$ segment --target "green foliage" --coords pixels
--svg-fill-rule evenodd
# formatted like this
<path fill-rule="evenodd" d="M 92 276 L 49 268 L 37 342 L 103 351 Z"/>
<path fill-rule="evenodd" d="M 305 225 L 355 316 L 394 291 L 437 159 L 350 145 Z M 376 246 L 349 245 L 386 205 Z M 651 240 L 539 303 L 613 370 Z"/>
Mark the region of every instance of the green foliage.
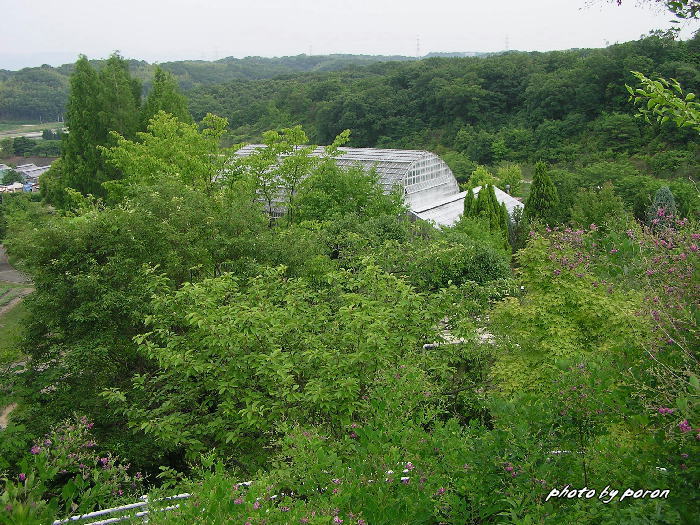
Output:
<path fill-rule="evenodd" d="M 8 185 L 17 182 L 24 182 L 24 179 L 21 173 L 11 169 L 2 172 L 2 178 L 0 182 L 5 185 Z"/>
<path fill-rule="evenodd" d="M 377 376 L 430 335 L 435 318 L 424 299 L 406 284 L 370 264 L 356 274 L 337 272 L 327 274 L 327 286 L 317 290 L 301 279 L 287 279 L 281 269 L 270 269 L 255 278 L 241 280 L 229 275 L 182 287 L 176 294 L 156 297 L 147 323 L 149 332 L 137 338 L 143 354 L 157 363 L 158 369 L 152 374 L 134 376 L 132 393 L 109 390 L 105 395 L 118 405 L 126 401 L 123 409 L 131 426 L 140 428 L 166 450 L 183 452 L 190 456 L 213 447 L 236 455 L 238 463 L 249 469 L 261 464 L 261 447 L 277 433 L 298 422 L 325 424 L 335 433 L 368 410 L 367 397 L 373 398 Z"/>
<path fill-rule="evenodd" d="M 522 179 L 522 172 L 521 167 L 517 164 L 505 164 L 498 167 L 496 172 L 496 176 L 502 189 L 511 195 L 515 196 L 519 196 L 520 194 Z"/>
<path fill-rule="evenodd" d="M 571 211 L 571 220 L 573 224 L 579 227 L 588 228 L 592 223 L 602 228 L 607 226 L 614 227 L 625 222 L 625 216 L 626 212 L 621 198 L 615 194 L 613 184 L 607 181 L 600 190 L 593 190 L 581 189 L 574 198 L 574 204 Z"/>
<path fill-rule="evenodd" d="M 181 94 L 176 80 L 173 74 L 160 68 L 162 67 L 156 66 L 151 89 L 141 109 L 141 130 L 146 129 L 149 125 L 150 121 L 161 111 L 172 115 L 181 121 L 188 124 L 192 123 L 192 118 L 188 110 L 186 98 Z"/>
<path fill-rule="evenodd" d="M 124 174 L 124 180 L 106 184 L 112 199 L 119 200 L 127 185 L 154 184 L 166 180 L 175 180 L 208 193 L 212 191 L 216 179 L 232 161 L 233 151 L 220 149 L 220 141 L 227 124 L 226 120 L 212 115 L 207 115 L 200 125 L 184 122 L 173 115 L 160 111 L 150 121 L 146 132 L 137 132 L 135 141 L 113 131 L 114 146 L 108 147 L 98 146 L 108 164 Z"/>
<path fill-rule="evenodd" d="M 535 172 L 530 192 L 525 205 L 524 212 L 525 217 L 530 221 L 537 219 L 545 223 L 555 224 L 558 211 L 559 199 L 556 188 L 548 174 L 546 165 L 542 162 L 538 162 L 535 167 Z"/>
<path fill-rule="evenodd" d="M 670 120 L 680 127 L 691 127 L 700 133 L 700 103 L 694 101 L 696 96 L 693 92 L 685 93 L 676 79 L 667 80 L 662 78 L 655 80 L 648 78 L 640 72 L 633 72 L 634 76 L 641 82 L 642 88 L 634 89 L 630 86 L 626 86 L 630 95 L 630 99 L 635 105 L 639 105 L 638 114 L 648 122 L 653 118 L 661 124 Z"/>
<path fill-rule="evenodd" d="M 467 185 L 471 188 L 487 186 L 496 184 L 496 178 L 490 173 L 486 167 L 478 164 L 474 171 L 472 172 Z"/>

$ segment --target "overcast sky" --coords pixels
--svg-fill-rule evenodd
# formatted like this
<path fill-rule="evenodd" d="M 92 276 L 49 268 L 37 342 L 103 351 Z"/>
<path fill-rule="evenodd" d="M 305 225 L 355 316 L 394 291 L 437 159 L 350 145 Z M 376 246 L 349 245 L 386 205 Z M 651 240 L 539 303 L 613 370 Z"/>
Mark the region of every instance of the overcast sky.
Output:
<path fill-rule="evenodd" d="M 239 0 L 0 0 L 2 16 L 0 20 L 0 68 L 15 69 L 47 63 L 54 65 L 74 61 L 80 52 L 91 58 L 101 58 L 118 49 L 124 57 L 157 61 L 233 57 L 340 53 L 417 55 L 417 38 L 421 55 L 435 51 L 551 50 L 578 47 L 602 47 L 609 43 L 634 40 L 654 29 L 670 27 L 671 14 L 663 11 L 637 7 L 637 0 L 626 0 L 621 8 L 602 0 Z M 683 36 L 687 39 L 697 27 L 697 23 L 684 26 Z"/>

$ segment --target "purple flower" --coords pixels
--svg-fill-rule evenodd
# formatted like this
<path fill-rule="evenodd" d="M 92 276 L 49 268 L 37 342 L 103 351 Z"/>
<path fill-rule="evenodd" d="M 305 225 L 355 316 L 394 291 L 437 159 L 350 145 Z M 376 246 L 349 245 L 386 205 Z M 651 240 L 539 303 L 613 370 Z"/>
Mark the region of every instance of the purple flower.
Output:
<path fill-rule="evenodd" d="M 415 467 L 411 462 L 407 462 L 405 468 L 410 471 L 414 469 Z"/>
<path fill-rule="evenodd" d="M 405 484 L 409 484 L 410 480 L 410 478 L 408 477 L 402 477 L 401 479 L 401 483 Z"/>
<path fill-rule="evenodd" d="M 234 504 L 238 505 L 243 504 L 243 498 L 239 497 L 234 500 Z"/>
<path fill-rule="evenodd" d="M 5 511 L 10 512 L 12 512 L 13 508 L 14 507 L 10 504 L 7 504 L 5 507 Z"/>
<path fill-rule="evenodd" d="M 279 507 L 279 509 L 282 512 L 289 512 L 290 508 L 285 506 Z M 308 523 L 308 520 L 307 521 Z"/>
<path fill-rule="evenodd" d="M 339 524 L 343 523 L 343 521 L 340 517 L 336 516 L 333 519 L 333 523 L 335 523 Z"/>
<path fill-rule="evenodd" d="M 18 477 L 20 482 L 24 482 L 26 479 L 26 474 L 24 473 L 20 473 Z"/>
<path fill-rule="evenodd" d="M 591 223 L 589 227 L 591 231 L 595 231 L 598 230 L 598 226 L 594 223 Z"/>
<path fill-rule="evenodd" d="M 514 471 L 514 467 L 510 465 L 506 466 L 503 468 L 508 472 L 512 472 Z"/>
<path fill-rule="evenodd" d="M 446 491 L 446 489 L 442 487 L 436 491 L 435 495 L 439 495 L 437 496 L 444 494 Z"/>
<path fill-rule="evenodd" d="M 618 250 L 614 248 L 610 250 L 610 253 L 613 254 L 618 253 Z"/>
<path fill-rule="evenodd" d="M 332 483 L 337 484 L 341 484 L 341 480 L 336 478 L 337 479 L 332 479 Z"/>
<path fill-rule="evenodd" d="M 687 420 L 687 419 L 684 420 L 678 424 L 678 429 L 679 427 L 680 431 L 684 433 L 689 431 L 693 429 L 692 428 Z"/>
<path fill-rule="evenodd" d="M 47 447 L 51 445 L 52 444 L 51 440 L 47 439 L 44 442 L 44 446 L 48 446 Z"/>
<path fill-rule="evenodd" d="M 35 445 L 30 449 L 31 454 L 36 455 L 40 453 L 41 452 L 41 448 L 39 446 Z"/>
<path fill-rule="evenodd" d="M 366 521 L 362 519 L 359 519 L 357 523 L 357 525 L 367 525 Z"/>
<path fill-rule="evenodd" d="M 349 437 L 353 439 L 357 439 L 358 437 L 358 435 L 354 432 L 350 432 Z"/>
<path fill-rule="evenodd" d="M 259 501 L 255 501 L 253 505 L 253 507 L 256 511 L 257 510 L 261 507 L 261 505 Z"/>

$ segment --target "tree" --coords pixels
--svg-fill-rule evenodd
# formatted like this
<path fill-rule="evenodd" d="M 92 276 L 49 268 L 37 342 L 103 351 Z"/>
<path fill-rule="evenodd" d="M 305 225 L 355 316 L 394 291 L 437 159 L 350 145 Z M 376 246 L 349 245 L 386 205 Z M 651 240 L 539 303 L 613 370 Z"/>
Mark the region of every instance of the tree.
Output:
<path fill-rule="evenodd" d="M 655 229 L 667 226 L 671 226 L 677 217 L 677 210 L 674 196 L 668 186 L 663 186 L 655 192 L 653 201 L 647 210 L 646 219 L 647 224 Z"/>
<path fill-rule="evenodd" d="M 189 112 L 186 98 L 182 94 L 179 89 L 177 82 L 173 74 L 157 66 L 154 75 L 153 84 L 145 102 L 141 110 L 141 129 L 145 130 L 148 126 L 149 121 L 159 112 L 163 111 L 174 116 L 183 122 L 188 123 L 192 123 L 192 118 Z"/>
<path fill-rule="evenodd" d="M 101 194 L 100 184 L 105 180 L 101 170 L 101 164 L 97 147 L 102 141 L 98 120 L 99 106 L 99 82 L 97 73 L 83 54 L 76 63 L 74 71 L 70 79 L 70 92 L 66 114 L 66 121 L 69 131 L 62 139 L 62 171 L 55 174 L 55 189 L 62 187 L 69 187 L 86 194 Z M 52 196 L 54 204 L 60 205 L 63 198 L 62 191 L 53 191 Z"/>
<path fill-rule="evenodd" d="M 36 141 L 27 137 L 22 136 L 14 138 L 13 143 L 14 153 L 17 155 L 24 155 L 31 152 L 32 149 L 37 145 Z"/>
<path fill-rule="evenodd" d="M 626 86 L 630 96 L 629 100 L 639 106 L 638 115 L 642 117 L 649 123 L 653 117 L 660 125 L 670 120 L 680 127 L 691 127 L 700 133 L 700 103 L 694 101 L 697 96 L 693 93 L 685 93 L 676 79 L 667 80 L 663 78 L 653 80 L 638 72 L 632 72 L 642 84 L 641 88 L 634 89 L 630 86 Z"/>
<path fill-rule="evenodd" d="M 2 184 L 7 185 L 17 182 L 24 182 L 24 178 L 23 178 L 22 174 L 14 170 L 10 169 L 0 173 L 2 173 Z"/>
<path fill-rule="evenodd" d="M 468 217 L 472 215 L 472 209 L 474 206 L 474 196 L 473 191 L 470 187 L 469 189 L 467 189 L 464 201 L 464 205 L 463 216 Z"/>
<path fill-rule="evenodd" d="M 492 174 L 488 170 L 485 166 L 481 165 L 477 165 L 476 169 L 472 173 L 469 179 L 468 183 L 471 188 L 482 186 L 482 187 L 491 184 L 495 184 L 496 180 Z"/>
<path fill-rule="evenodd" d="M 12 138 L 7 138 L 0 140 L 0 156 L 5 157 L 12 157 L 15 153 L 14 147 L 14 143 Z"/>
<path fill-rule="evenodd" d="M 516 164 L 509 164 L 511 163 L 498 166 L 496 176 L 502 186 L 502 189 L 511 195 L 518 195 L 520 192 L 520 188 L 522 180 L 522 171 L 520 165 Z"/>
<path fill-rule="evenodd" d="M 147 132 L 138 132 L 135 140 L 131 140 L 116 132 L 112 133 L 116 145 L 108 147 L 98 146 L 109 165 L 124 174 L 125 180 L 107 183 L 113 196 L 119 199 L 118 195 L 126 185 L 154 183 L 161 179 L 171 178 L 207 193 L 211 192 L 217 177 L 225 173 L 233 157 L 233 151 L 219 147 L 221 139 L 227 127 L 226 119 L 209 114 L 203 120 L 200 126 L 186 123 L 171 114 L 161 111 L 150 120 Z"/>
<path fill-rule="evenodd" d="M 615 194 L 614 187 L 611 182 L 606 182 L 601 189 L 595 190 L 581 189 L 574 198 L 574 203 L 571 212 L 571 219 L 574 224 L 586 228 L 593 224 L 605 229 L 609 226 L 613 227 L 621 222 L 625 214 L 624 204 L 621 198 Z"/>
<path fill-rule="evenodd" d="M 661 4 L 676 17 L 683 20 L 692 19 L 697 19 L 700 15 L 700 0 L 645 0 L 645 3 Z M 623 0 L 614 0 L 618 6 L 622 5 Z"/>
<path fill-rule="evenodd" d="M 537 218 L 545 223 L 554 223 L 557 216 L 559 200 L 556 188 L 548 174 L 546 164 L 542 162 L 538 162 L 535 166 L 535 170 L 531 190 L 525 205 L 524 215 L 529 222 Z"/>

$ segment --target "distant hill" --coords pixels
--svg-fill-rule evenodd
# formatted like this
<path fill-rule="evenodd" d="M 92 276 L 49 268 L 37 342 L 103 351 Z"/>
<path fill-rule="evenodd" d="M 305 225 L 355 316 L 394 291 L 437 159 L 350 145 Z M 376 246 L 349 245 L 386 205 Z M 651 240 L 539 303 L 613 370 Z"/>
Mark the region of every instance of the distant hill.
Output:
<path fill-rule="evenodd" d="M 335 71 L 382 62 L 416 60 L 410 57 L 399 56 L 334 54 L 330 55 L 302 55 L 270 58 L 260 57 L 247 57 L 240 59 L 229 57 L 214 61 L 195 60 L 166 62 L 159 64 L 165 69 L 174 73 L 184 91 L 195 87 L 223 83 L 234 80 L 246 80 L 265 79 L 297 73 Z M 74 67 L 72 63 L 55 67 L 44 65 L 39 67 L 25 68 L 18 71 L 0 70 L 0 119 L 13 121 L 51 119 L 63 114 L 68 94 L 68 79 Z M 147 91 L 155 65 L 144 61 L 130 60 L 130 67 L 134 75 L 142 80 Z M 93 64 L 98 68 L 103 61 L 94 59 Z"/>

